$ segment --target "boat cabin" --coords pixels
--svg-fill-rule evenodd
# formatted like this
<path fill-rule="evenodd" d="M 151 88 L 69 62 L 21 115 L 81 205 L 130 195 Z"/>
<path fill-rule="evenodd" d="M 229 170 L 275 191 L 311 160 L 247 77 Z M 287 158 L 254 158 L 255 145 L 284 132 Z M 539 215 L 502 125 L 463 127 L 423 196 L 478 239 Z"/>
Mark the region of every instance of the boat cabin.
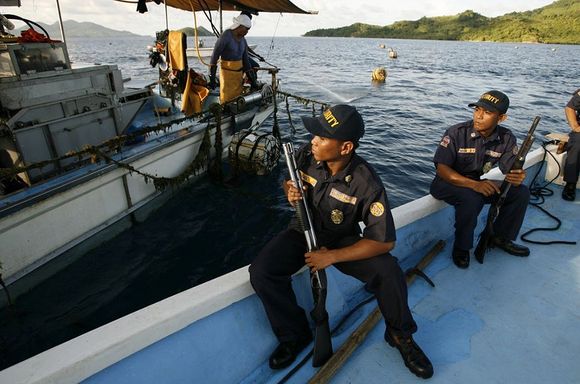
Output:
<path fill-rule="evenodd" d="M 55 159 L 81 149 L 87 145 L 95 145 L 119 135 L 127 126 L 151 92 L 147 89 L 125 90 L 121 74 L 116 65 L 95 65 L 72 68 L 65 44 L 61 42 L 32 42 L 28 43 L 6 42 L 0 44 L 0 149 L 3 153 L 2 159 L 11 158 L 11 164 L 1 163 L 0 167 L 7 168 Z M 19 175 L 28 185 L 62 171 L 80 161 L 72 157 L 47 164 L 41 168 L 32 169 Z"/>

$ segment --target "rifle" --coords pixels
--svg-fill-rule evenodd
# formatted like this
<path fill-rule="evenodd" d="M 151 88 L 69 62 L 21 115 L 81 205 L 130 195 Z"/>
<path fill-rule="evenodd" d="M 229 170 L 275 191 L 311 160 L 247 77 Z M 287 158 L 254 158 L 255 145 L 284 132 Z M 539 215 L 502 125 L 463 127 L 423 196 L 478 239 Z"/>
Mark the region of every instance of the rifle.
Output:
<path fill-rule="evenodd" d="M 487 218 L 485 227 L 479 236 L 479 240 L 474 252 L 476 260 L 481 264 L 483 263 L 485 253 L 490 247 L 489 241 L 493 235 L 493 225 L 505 200 L 511 184 L 505 180 L 501 184 L 499 195 L 490 207 Z M 526 156 L 529 151 L 534 140 L 533 134 L 540 120 L 540 116 L 536 116 L 534 119 L 526 137 L 519 150 L 515 160 L 510 170 L 522 169 Z"/>
<path fill-rule="evenodd" d="M 312 292 L 314 300 L 314 307 L 310 314 L 315 323 L 315 331 L 312 367 L 320 367 L 333 355 L 331 336 L 328 318 L 328 314 L 325 307 L 327 292 L 327 280 L 325 270 L 320 270 L 315 272 L 310 272 L 310 280 Z M 291 179 L 303 195 L 303 199 L 297 202 L 296 207 L 297 216 L 305 235 L 308 251 L 319 250 L 317 240 L 313 229 L 312 216 L 303 194 L 303 184 L 297 168 L 294 150 L 292 143 L 284 143 L 283 148 Z"/>

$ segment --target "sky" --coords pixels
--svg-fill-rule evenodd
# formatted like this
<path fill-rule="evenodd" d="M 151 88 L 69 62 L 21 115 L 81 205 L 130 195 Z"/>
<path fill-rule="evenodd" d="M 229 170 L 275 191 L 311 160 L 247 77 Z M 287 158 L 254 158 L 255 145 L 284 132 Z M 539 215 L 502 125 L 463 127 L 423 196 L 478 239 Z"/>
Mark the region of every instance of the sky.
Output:
<path fill-rule="evenodd" d="M 416 20 L 422 17 L 454 15 L 469 9 L 488 17 L 496 17 L 507 13 L 526 11 L 542 7 L 553 2 L 552 0 L 488 0 L 483 2 L 479 0 L 378 0 L 372 1 L 358 0 L 293 0 L 294 4 L 305 10 L 318 10 L 318 15 L 270 14 L 264 13 L 252 19 L 254 23 L 249 36 L 299 36 L 311 30 L 322 28 L 336 28 L 350 25 L 357 22 L 383 26 L 402 20 Z M 112 29 L 129 31 L 141 35 L 153 36 L 156 31 L 165 29 L 164 6 L 148 3 L 149 12 L 145 14 L 136 13 L 136 4 L 123 3 L 112 0 L 59 0 L 63 20 L 90 21 Z M 14 14 L 35 21 L 39 21 L 51 24 L 59 19 L 55 0 L 21 0 L 22 7 L 0 6 L 0 13 Z M 169 29 L 176 29 L 194 26 L 193 13 L 175 10 L 169 10 Z M 224 28 L 227 28 L 238 13 L 224 12 Z M 209 24 L 202 12 L 197 13 L 197 24 L 209 28 Z M 214 13 L 214 21 L 219 19 Z"/>

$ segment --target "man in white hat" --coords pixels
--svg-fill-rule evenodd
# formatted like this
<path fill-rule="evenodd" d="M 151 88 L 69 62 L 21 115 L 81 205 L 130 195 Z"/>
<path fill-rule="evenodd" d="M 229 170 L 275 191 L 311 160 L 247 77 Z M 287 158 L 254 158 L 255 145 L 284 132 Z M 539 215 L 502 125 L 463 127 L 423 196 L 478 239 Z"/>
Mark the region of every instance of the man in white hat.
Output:
<path fill-rule="evenodd" d="M 251 66 L 248 54 L 248 46 L 244 36 L 246 35 L 251 27 L 251 20 L 247 15 L 242 13 L 238 16 L 233 18 L 233 24 L 226 30 L 222 34 L 216 42 L 214 48 L 210 63 L 210 81 L 209 86 L 213 89 L 216 85 L 217 62 L 221 57 L 220 66 L 220 101 L 223 103 L 230 101 L 241 95 L 242 91 L 243 73 L 245 72 L 252 83 L 252 87 L 257 87 L 255 74 Z"/>

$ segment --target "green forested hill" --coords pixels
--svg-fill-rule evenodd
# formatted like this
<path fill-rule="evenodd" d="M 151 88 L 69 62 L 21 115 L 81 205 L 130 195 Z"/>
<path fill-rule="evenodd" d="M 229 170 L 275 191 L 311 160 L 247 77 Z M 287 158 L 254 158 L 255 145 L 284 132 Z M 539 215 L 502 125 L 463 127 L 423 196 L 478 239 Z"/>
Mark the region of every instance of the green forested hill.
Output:
<path fill-rule="evenodd" d="M 580 0 L 558 0 L 547 6 L 528 12 L 516 12 L 493 18 L 489 18 L 469 10 L 455 16 L 425 17 L 415 21 L 400 21 L 384 27 L 358 23 L 346 27 L 331 29 L 320 29 L 308 32 L 305 36 L 367 37 L 418 39 L 484 41 L 557 43 L 566 44 L 580 44 Z"/>
<path fill-rule="evenodd" d="M 213 33 L 212 33 L 202 26 L 201 26 L 199 27 L 198 28 L 198 36 L 204 37 L 207 36 L 214 36 Z M 190 27 L 186 27 L 178 30 L 184 33 L 188 36 L 195 36 L 195 29 Z"/>

